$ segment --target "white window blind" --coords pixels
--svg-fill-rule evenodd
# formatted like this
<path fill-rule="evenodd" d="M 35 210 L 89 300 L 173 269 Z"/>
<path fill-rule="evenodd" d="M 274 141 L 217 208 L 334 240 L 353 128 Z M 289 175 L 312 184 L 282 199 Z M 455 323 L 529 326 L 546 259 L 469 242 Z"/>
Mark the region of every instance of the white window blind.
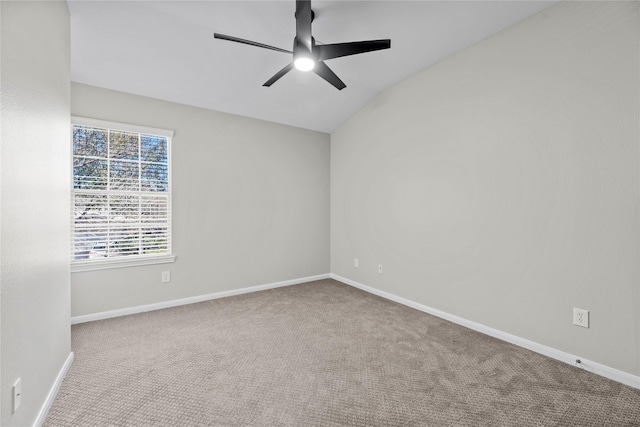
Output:
<path fill-rule="evenodd" d="M 170 147 L 172 132 L 116 123 L 72 117 L 73 184 L 72 265 L 113 264 L 114 259 L 138 260 L 156 257 L 165 257 L 171 254 L 171 206 Z"/>

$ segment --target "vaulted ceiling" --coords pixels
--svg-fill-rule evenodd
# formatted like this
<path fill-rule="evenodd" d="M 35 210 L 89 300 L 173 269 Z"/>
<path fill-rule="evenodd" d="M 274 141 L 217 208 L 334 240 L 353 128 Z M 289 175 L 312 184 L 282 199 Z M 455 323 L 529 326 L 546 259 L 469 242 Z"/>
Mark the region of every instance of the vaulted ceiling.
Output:
<path fill-rule="evenodd" d="M 314 1 L 313 35 L 319 44 L 391 38 L 391 49 L 334 59 L 325 62 L 348 86 L 340 92 L 313 73 L 294 70 L 268 88 L 261 85 L 292 60 L 286 53 L 215 39 L 212 33 L 217 32 L 291 50 L 295 32 L 295 1 L 68 1 L 71 19 L 71 59 L 72 81 L 324 132 L 332 132 L 378 93 L 410 76 L 539 12 L 556 1 Z"/>

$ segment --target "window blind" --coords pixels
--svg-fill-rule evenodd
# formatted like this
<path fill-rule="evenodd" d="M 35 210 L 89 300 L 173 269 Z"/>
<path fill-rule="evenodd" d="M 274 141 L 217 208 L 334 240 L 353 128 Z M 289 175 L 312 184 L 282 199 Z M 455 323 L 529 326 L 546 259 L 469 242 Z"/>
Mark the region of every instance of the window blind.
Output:
<path fill-rule="evenodd" d="M 140 132 L 135 132 L 136 126 L 81 119 L 75 119 L 72 126 L 73 163 L 73 214 L 71 263 L 96 263 L 118 257 L 129 257 L 134 258 L 164 256 L 171 253 L 171 199 L 170 176 L 170 131 L 161 131 L 154 135 L 153 130 L 145 128 Z"/>

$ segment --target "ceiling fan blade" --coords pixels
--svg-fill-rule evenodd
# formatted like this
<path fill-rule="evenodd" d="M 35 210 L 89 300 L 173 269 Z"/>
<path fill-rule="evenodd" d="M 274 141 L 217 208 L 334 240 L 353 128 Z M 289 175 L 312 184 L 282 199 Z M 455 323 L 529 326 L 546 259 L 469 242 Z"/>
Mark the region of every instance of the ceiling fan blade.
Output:
<path fill-rule="evenodd" d="M 382 40 L 374 40 L 354 42 L 320 45 L 316 45 L 314 48 L 314 52 L 318 52 L 318 60 L 324 60 L 363 53 L 373 51 L 385 49 L 389 49 L 391 43 L 390 39 L 384 39 Z"/>
<path fill-rule="evenodd" d="M 278 72 L 266 82 L 262 86 L 269 87 L 287 73 L 293 69 L 294 65 L 293 63 L 290 63 Z"/>
<path fill-rule="evenodd" d="M 318 75 L 331 84 L 339 90 L 345 89 L 346 85 L 342 81 L 324 62 L 318 61 L 315 65 L 313 71 Z"/>
<path fill-rule="evenodd" d="M 286 53 L 292 54 L 294 52 L 268 45 L 252 41 L 231 36 L 221 34 L 217 33 L 214 33 L 214 38 L 235 42 L 249 45 L 264 48 L 281 52 Z"/>
<path fill-rule="evenodd" d="M 312 42 L 311 25 L 313 18 L 310 0 L 296 0 L 296 12 L 295 16 L 296 20 L 296 37 L 299 43 L 303 44 L 307 49 L 309 53 L 312 51 Z"/>

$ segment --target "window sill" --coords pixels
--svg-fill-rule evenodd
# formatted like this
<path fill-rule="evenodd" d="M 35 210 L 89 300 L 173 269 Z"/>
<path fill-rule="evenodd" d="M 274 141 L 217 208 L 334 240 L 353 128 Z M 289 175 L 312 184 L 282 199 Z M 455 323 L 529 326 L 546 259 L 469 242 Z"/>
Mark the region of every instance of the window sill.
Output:
<path fill-rule="evenodd" d="M 143 257 L 131 258 L 127 259 L 126 257 L 103 260 L 85 261 L 71 262 L 71 273 L 117 268 L 122 268 L 129 267 L 167 263 L 171 263 L 175 261 L 175 255 L 163 255 L 161 256 Z"/>

